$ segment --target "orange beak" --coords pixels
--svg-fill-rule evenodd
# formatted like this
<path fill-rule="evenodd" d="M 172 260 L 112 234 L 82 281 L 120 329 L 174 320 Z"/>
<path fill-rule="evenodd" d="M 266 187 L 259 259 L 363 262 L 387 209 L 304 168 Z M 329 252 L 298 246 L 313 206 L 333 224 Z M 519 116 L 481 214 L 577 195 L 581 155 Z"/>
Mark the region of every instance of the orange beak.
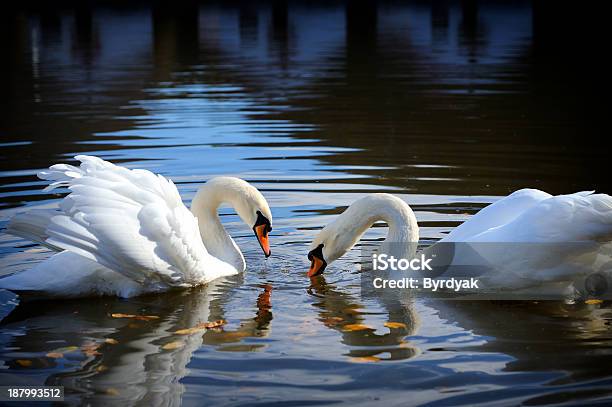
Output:
<path fill-rule="evenodd" d="M 316 256 L 312 255 L 311 258 L 311 265 L 309 270 L 307 274 L 308 277 L 313 277 L 317 275 L 322 273 L 325 268 L 326 264 L 323 260 Z"/>
<path fill-rule="evenodd" d="M 267 259 L 271 255 L 271 251 L 269 243 L 269 236 L 267 230 L 267 225 L 263 224 L 254 227 L 255 234 L 264 253 Z"/>

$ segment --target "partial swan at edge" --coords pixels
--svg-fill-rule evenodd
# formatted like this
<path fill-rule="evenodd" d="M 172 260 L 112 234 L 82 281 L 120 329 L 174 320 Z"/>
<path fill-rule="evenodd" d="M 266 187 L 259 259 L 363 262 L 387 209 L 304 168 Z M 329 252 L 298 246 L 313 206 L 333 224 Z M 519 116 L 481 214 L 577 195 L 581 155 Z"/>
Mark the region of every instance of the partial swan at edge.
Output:
<path fill-rule="evenodd" d="M 521 290 L 543 284 L 570 287 L 573 281 L 593 271 L 593 266 L 610 260 L 610 243 L 612 239 L 612 199 L 609 195 L 590 192 L 579 192 L 574 194 L 554 196 L 535 189 L 523 189 L 495 202 L 483 209 L 443 238 L 439 243 L 504 243 L 512 243 L 517 252 L 511 253 L 507 246 L 492 250 L 486 257 L 487 264 L 493 271 L 489 276 L 489 283 L 508 289 Z M 308 256 L 311 265 L 307 275 L 311 277 L 323 272 L 327 266 L 352 248 L 369 227 L 378 221 L 386 221 L 390 231 L 378 250 L 398 258 L 410 258 L 414 256 L 419 238 L 419 228 L 414 213 L 407 203 L 393 195 L 376 193 L 369 195 L 355 202 L 332 222 L 323 228 L 311 243 Z M 542 248 L 533 248 L 533 244 L 562 244 L 580 242 L 573 251 L 557 252 L 553 256 Z M 461 256 L 466 252 L 456 251 L 453 263 L 470 264 L 470 259 Z"/>

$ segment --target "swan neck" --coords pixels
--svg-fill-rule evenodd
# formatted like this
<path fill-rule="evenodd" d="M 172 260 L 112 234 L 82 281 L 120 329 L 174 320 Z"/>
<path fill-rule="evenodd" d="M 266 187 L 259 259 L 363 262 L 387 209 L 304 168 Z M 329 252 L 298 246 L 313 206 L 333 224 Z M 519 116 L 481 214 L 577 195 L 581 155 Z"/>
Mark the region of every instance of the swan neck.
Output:
<path fill-rule="evenodd" d="M 374 194 L 357 201 L 342 214 L 341 224 L 336 233 L 346 233 L 353 234 L 352 244 L 356 243 L 363 234 L 376 222 L 383 221 L 388 224 L 388 234 L 380 248 L 402 256 L 410 256 L 415 250 L 419 235 L 419 229 L 414 213 L 408 205 L 399 198 L 386 194 Z"/>
<path fill-rule="evenodd" d="M 241 272 L 245 269 L 245 261 L 241 252 L 222 224 L 218 212 L 219 206 L 226 203 L 235 208 L 231 195 L 227 193 L 217 184 L 209 184 L 207 183 L 198 190 L 192 202 L 191 211 L 197 219 L 201 238 L 208 252 L 215 257 L 232 265 Z"/>
<path fill-rule="evenodd" d="M 382 204 L 363 216 L 364 221 L 362 222 L 363 233 L 377 222 L 385 222 L 388 226 L 388 232 L 385 241 L 395 243 L 410 243 L 418 241 L 418 226 L 414 214 L 410 208 L 404 203 L 405 207 L 391 204 Z"/>

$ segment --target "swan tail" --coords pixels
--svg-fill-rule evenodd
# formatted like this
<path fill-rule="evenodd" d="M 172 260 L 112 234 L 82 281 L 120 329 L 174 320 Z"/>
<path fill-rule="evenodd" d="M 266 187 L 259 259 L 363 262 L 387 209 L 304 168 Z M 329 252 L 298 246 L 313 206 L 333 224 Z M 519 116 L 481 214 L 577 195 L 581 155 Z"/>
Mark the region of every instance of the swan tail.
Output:
<path fill-rule="evenodd" d="M 587 203 L 588 210 L 578 212 L 578 217 L 583 219 L 576 219 L 577 222 L 582 222 L 585 226 L 584 231 L 586 235 L 594 240 L 602 242 L 608 242 L 612 241 L 612 197 L 606 194 L 592 194 L 587 196 L 583 196 Z"/>
<path fill-rule="evenodd" d="M 19 214 L 11 218 L 7 227 L 6 232 L 7 233 L 41 244 L 55 251 L 62 251 L 59 247 L 47 242 L 48 237 L 47 230 L 52 218 L 60 213 L 58 211 L 50 209 L 38 209 Z"/>

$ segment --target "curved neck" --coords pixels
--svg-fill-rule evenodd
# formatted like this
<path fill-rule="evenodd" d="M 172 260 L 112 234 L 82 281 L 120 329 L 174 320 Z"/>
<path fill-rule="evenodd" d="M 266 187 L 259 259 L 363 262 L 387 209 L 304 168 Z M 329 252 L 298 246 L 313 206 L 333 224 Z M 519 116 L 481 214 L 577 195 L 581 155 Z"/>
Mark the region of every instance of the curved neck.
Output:
<path fill-rule="evenodd" d="M 386 239 L 381 246 L 381 251 L 390 252 L 397 256 L 409 257 L 414 254 L 419 237 L 419 229 L 414 213 L 406 203 L 397 197 L 387 194 L 371 194 L 355 202 L 330 225 L 330 232 L 338 236 L 338 243 L 342 250 L 348 251 L 373 224 L 379 220 L 388 223 L 389 229 Z"/>
<path fill-rule="evenodd" d="M 208 252 L 215 257 L 225 262 L 230 264 L 240 271 L 244 271 L 246 266 L 245 260 L 240 250 L 223 226 L 218 215 L 218 209 L 221 204 L 228 204 L 234 208 L 238 205 L 238 198 L 232 189 L 221 182 L 217 182 L 212 180 L 201 186 L 192 201 L 191 207 L 191 211 L 198 220 L 199 227 L 201 238 Z"/>
<path fill-rule="evenodd" d="M 383 221 L 388 224 L 389 230 L 385 241 L 395 243 L 411 243 L 418 242 L 419 236 L 419 230 L 415 215 L 411 208 L 402 200 L 392 195 L 386 194 L 372 194 L 356 202 L 350 207 L 354 207 L 355 211 L 354 218 L 349 212 L 349 221 L 355 223 L 357 228 L 361 230 L 359 237 L 376 222 Z"/>

